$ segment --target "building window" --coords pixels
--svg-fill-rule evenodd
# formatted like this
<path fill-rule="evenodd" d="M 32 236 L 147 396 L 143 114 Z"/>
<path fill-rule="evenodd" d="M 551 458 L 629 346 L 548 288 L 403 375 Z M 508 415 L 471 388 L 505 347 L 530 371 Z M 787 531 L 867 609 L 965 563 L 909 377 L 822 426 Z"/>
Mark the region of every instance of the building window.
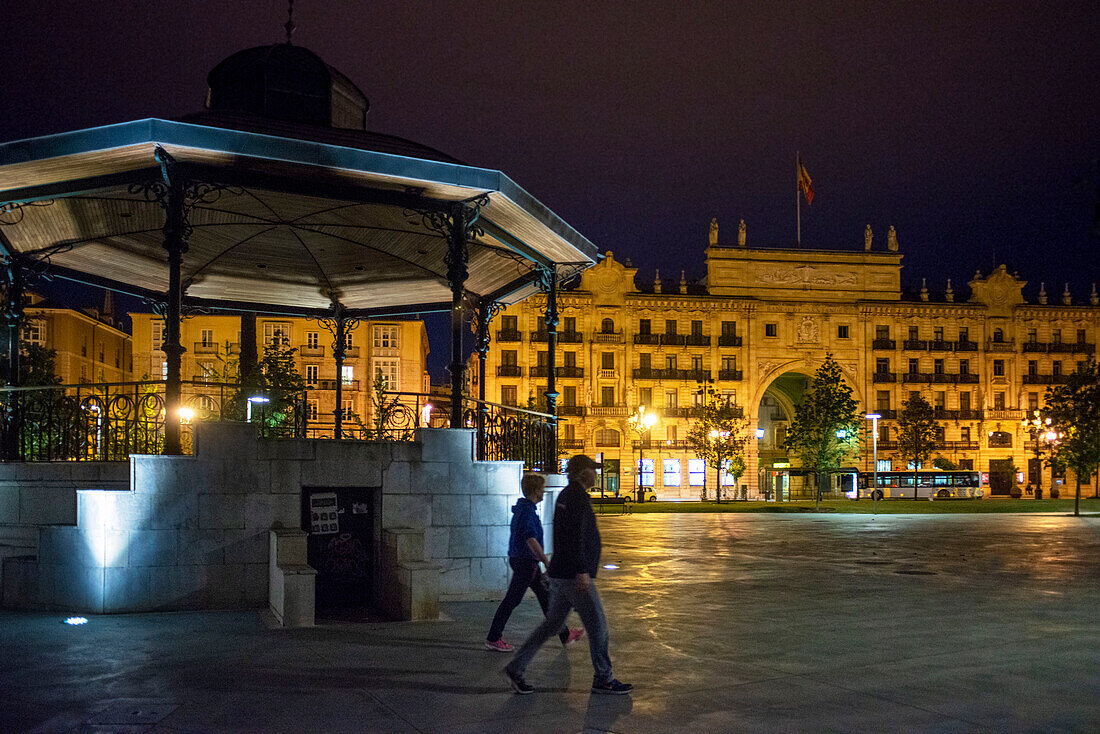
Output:
<path fill-rule="evenodd" d="M 354 408 L 353 398 L 349 397 L 344 397 L 342 400 L 342 416 L 346 418 L 355 416 L 356 412 Z"/>
<path fill-rule="evenodd" d="M 665 406 L 671 408 L 676 408 L 678 404 L 678 394 L 676 390 L 667 390 L 665 394 Z"/>
<path fill-rule="evenodd" d="M 536 354 L 536 365 L 539 367 L 544 368 L 548 367 L 548 351 L 538 351 Z"/>
<path fill-rule="evenodd" d="M 666 370 L 673 371 L 677 369 L 677 359 L 676 355 L 666 355 Z"/>
<path fill-rule="evenodd" d="M 736 336 L 736 322 L 730 321 L 723 321 L 721 324 L 721 333 L 723 337 L 731 337 Z"/>
<path fill-rule="evenodd" d="M 1062 375 L 1062 363 L 1059 359 L 1052 362 L 1052 375 L 1057 377 Z"/>
<path fill-rule="evenodd" d="M 341 381 L 343 385 L 351 385 L 354 381 L 354 365 L 342 365 L 341 370 Z"/>
<path fill-rule="evenodd" d="M 609 318 L 604 318 L 601 323 L 601 332 L 605 334 L 611 334 L 615 333 L 615 329 L 613 320 Z"/>
<path fill-rule="evenodd" d="M 960 428 L 960 439 L 965 442 L 969 442 L 971 439 L 971 430 L 969 426 L 964 426 Z"/>
<path fill-rule="evenodd" d="M 515 366 L 518 364 L 517 359 L 517 350 L 501 350 L 501 366 Z"/>
<path fill-rule="evenodd" d="M 1010 433 L 1002 431 L 993 431 L 989 433 L 988 448 L 1012 448 L 1012 437 Z"/>
<path fill-rule="evenodd" d="M 969 342 L 969 333 L 967 327 L 960 327 L 958 333 L 958 338 L 960 342 Z"/>
<path fill-rule="evenodd" d="M 305 377 L 307 385 L 315 385 L 318 381 L 318 365 L 310 364 L 305 366 Z"/>
<path fill-rule="evenodd" d="M 601 387 L 601 404 L 605 407 L 615 407 L 615 388 L 610 386 Z"/>
<path fill-rule="evenodd" d="M 290 344 L 291 324 L 284 322 L 264 322 L 264 342 L 265 346 L 278 346 Z"/>
<path fill-rule="evenodd" d="M 575 424 L 568 423 L 563 425 L 564 433 L 564 438 L 569 441 L 575 440 Z"/>
<path fill-rule="evenodd" d="M 515 407 L 517 406 L 517 386 L 513 385 L 501 385 L 501 405 Z"/>
<path fill-rule="evenodd" d="M 665 335 L 677 335 L 677 320 L 665 320 Z"/>
<path fill-rule="evenodd" d="M 890 392 L 885 390 L 879 390 L 876 395 L 876 410 L 890 410 Z"/>
<path fill-rule="evenodd" d="M 576 406 L 576 386 L 565 386 L 563 390 L 563 406 Z"/>
<path fill-rule="evenodd" d="M 615 354 L 612 352 L 601 352 L 601 369 L 612 370 L 615 368 Z"/>
<path fill-rule="evenodd" d="M 765 337 L 777 337 L 777 323 L 765 323 Z"/>
<path fill-rule="evenodd" d="M 933 327 L 933 340 L 941 342 L 944 341 L 944 327 Z"/>
<path fill-rule="evenodd" d="M 1052 329 L 1052 342 L 1056 344 L 1062 343 L 1062 333 L 1061 329 Z"/>
<path fill-rule="evenodd" d="M 384 383 L 385 389 L 391 391 L 399 391 L 399 360 L 395 359 L 375 359 L 373 362 L 373 369 L 376 379 L 380 371 Z"/>
<path fill-rule="evenodd" d="M 639 388 L 639 405 L 653 407 L 652 388 Z"/>
<path fill-rule="evenodd" d="M 678 438 L 677 433 L 678 433 L 676 425 L 667 425 L 666 428 L 666 442 L 669 444 L 674 444 Z"/>
<path fill-rule="evenodd" d="M 165 335 L 165 325 L 164 321 L 155 320 L 151 322 L 152 334 L 152 340 L 151 349 L 154 351 L 162 351 Z"/>
<path fill-rule="evenodd" d="M 875 330 L 875 340 L 889 340 L 890 336 L 889 337 L 890 331 L 888 325 L 876 325 Z"/>
<path fill-rule="evenodd" d="M 919 328 L 916 326 L 909 326 L 908 329 L 908 339 L 914 341 L 919 339 Z"/>
<path fill-rule="evenodd" d="M 679 487 L 681 484 L 681 463 L 679 459 L 663 459 L 663 485 L 667 487 Z"/>
<path fill-rule="evenodd" d="M 849 338 L 849 325 L 845 324 L 840 324 L 838 327 L 837 337 L 841 339 L 845 339 Z"/>
<path fill-rule="evenodd" d="M 307 401 L 307 420 L 314 421 L 318 420 L 319 412 L 319 401 L 316 399 L 311 399 Z"/>
<path fill-rule="evenodd" d="M 1082 344 L 1086 343 L 1086 329 L 1077 329 L 1076 334 L 1078 344 Z"/>
<path fill-rule="evenodd" d="M 568 333 L 571 334 L 576 332 L 576 317 L 565 317 L 563 329 L 564 333 Z"/>
<path fill-rule="evenodd" d="M 313 349 L 319 348 L 319 332 L 315 331 L 310 331 L 306 333 L 306 347 Z"/>
<path fill-rule="evenodd" d="M 213 329 L 201 329 L 200 334 L 200 344 L 204 347 L 210 347 L 214 346 Z"/>
<path fill-rule="evenodd" d="M 735 486 L 736 482 L 736 478 L 730 473 L 731 461 L 729 460 L 723 460 L 722 465 L 723 463 L 721 474 L 720 472 L 722 486 Z"/>
<path fill-rule="evenodd" d="M 705 462 L 701 459 L 688 459 L 689 486 L 696 487 L 700 487 L 705 486 L 706 472 Z"/>
<path fill-rule="evenodd" d="M 397 349 L 399 346 L 399 327 L 395 325 L 375 325 L 373 331 L 373 336 L 374 348 L 379 349 Z"/>
<path fill-rule="evenodd" d="M 208 382 L 213 381 L 217 374 L 215 366 L 213 362 L 203 362 L 199 364 L 199 376 L 201 381 Z"/>
<path fill-rule="evenodd" d="M 576 351 L 564 351 L 563 354 L 563 366 L 568 368 L 572 368 L 576 367 Z"/>
<path fill-rule="evenodd" d="M 993 337 L 992 341 L 995 343 L 1004 343 L 1004 334 L 1003 329 L 999 328 L 993 329 Z"/>
<path fill-rule="evenodd" d="M 640 461 L 641 473 L 639 479 L 639 485 L 645 487 L 650 487 L 654 486 L 655 478 L 654 460 L 649 458 L 644 458 Z"/>
<path fill-rule="evenodd" d="M 703 370 L 703 359 L 701 355 L 692 355 L 692 370 L 697 373 L 702 372 Z"/>
<path fill-rule="evenodd" d="M 45 329 L 43 320 L 34 319 L 26 321 L 22 331 L 22 337 L 23 341 L 31 344 L 44 345 L 44 335 Z"/>
<path fill-rule="evenodd" d="M 960 459 L 958 465 L 961 470 L 973 470 L 973 459 Z"/>
<path fill-rule="evenodd" d="M 933 369 L 934 374 L 944 374 L 944 361 L 941 357 L 941 359 L 935 359 Z"/>
<path fill-rule="evenodd" d="M 998 360 L 993 361 L 993 372 L 994 376 L 1004 376 L 1005 372 L 1004 364 L 1004 360 Z"/>
<path fill-rule="evenodd" d="M 934 391 L 934 407 L 941 410 L 945 409 L 946 405 L 945 400 L 945 391 Z"/>
<path fill-rule="evenodd" d="M 915 358 L 908 358 L 908 373 L 912 375 L 913 374 L 919 374 L 919 359 Z"/>
<path fill-rule="evenodd" d="M 640 319 L 639 324 L 639 333 L 645 335 L 651 334 L 652 325 L 650 319 Z"/>
<path fill-rule="evenodd" d="M 889 359 L 885 358 L 876 358 L 876 373 L 880 374 L 884 374 L 889 373 L 890 370 Z"/>
<path fill-rule="evenodd" d="M 596 447 L 616 447 L 620 446 L 620 436 L 619 432 L 613 429 L 604 428 L 595 430 L 594 437 Z"/>
<path fill-rule="evenodd" d="M 737 361 L 735 356 L 722 356 L 721 361 L 721 370 L 727 372 L 735 372 L 737 369 Z"/>
<path fill-rule="evenodd" d="M 968 391 L 963 391 L 959 393 L 959 406 L 961 411 L 969 411 L 971 408 L 971 393 Z"/>
<path fill-rule="evenodd" d="M 880 426 L 879 431 L 879 440 L 887 443 L 890 439 L 890 431 L 889 427 L 885 426 Z"/>
<path fill-rule="evenodd" d="M 161 380 L 168 380 L 168 364 L 166 360 L 161 363 Z M 83 365 L 81 369 L 82 375 L 82 380 L 84 373 L 84 369 Z"/>
<path fill-rule="evenodd" d="M 1038 374 L 1038 365 L 1036 360 L 1029 360 L 1027 368 L 1028 372 L 1026 373 L 1030 376 L 1034 376 Z"/>
<path fill-rule="evenodd" d="M 994 410 L 1005 410 L 1005 392 L 994 392 Z"/>
<path fill-rule="evenodd" d="M 518 320 L 516 315 L 503 315 L 501 318 L 501 329 L 503 332 L 514 333 L 518 330 Z"/>
<path fill-rule="evenodd" d="M 969 359 L 961 359 L 959 362 L 959 370 L 960 374 L 970 374 L 969 365 Z"/>
<path fill-rule="evenodd" d="M 645 352 L 639 353 L 639 365 L 641 370 L 648 371 L 652 369 L 652 357 L 651 353 Z"/>

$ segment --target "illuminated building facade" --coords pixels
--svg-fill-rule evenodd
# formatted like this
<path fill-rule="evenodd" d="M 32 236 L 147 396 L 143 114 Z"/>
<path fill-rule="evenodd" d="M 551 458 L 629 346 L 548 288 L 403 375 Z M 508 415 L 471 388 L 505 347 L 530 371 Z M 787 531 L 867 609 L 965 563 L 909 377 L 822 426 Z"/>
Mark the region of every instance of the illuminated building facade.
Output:
<path fill-rule="evenodd" d="M 21 339 L 24 344 L 35 344 L 55 352 L 55 372 L 61 384 L 119 382 L 130 380 L 131 356 L 130 338 L 115 322 L 109 296 L 102 309 L 81 310 L 57 306 L 36 293 L 28 293 Z"/>
<path fill-rule="evenodd" d="M 257 354 L 262 357 L 265 345 L 280 343 L 296 348 L 295 363 L 307 386 L 306 410 L 311 432 L 322 434 L 332 429 L 337 380 L 341 383 L 342 402 L 348 430 L 354 432 L 357 420 L 369 426 L 372 418 L 371 398 L 375 376 L 381 370 L 389 391 L 428 392 L 426 365 L 428 343 L 423 320 L 361 321 L 348 335 L 341 375 L 337 374 L 332 352 L 333 336 L 322 322 L 304 318 L 269 318 L 260 316 L 256 320 Z M 187 350 L 183 355 L 182 372 L 184 379 L 199 382 L 223 382 L 235 378 L 240 356 L 241 319 L 237 316 L 197 315 L 182 322 L 181 339 Z M 161 348 L 164 340 L 164 320 L 158 316 L 146 313 L 131 313 L 134 346 L 133 379 L 165 379 L 166 357 Z"/>
<path fill-rule="evenodd" d="M 783 448 L 785 433 L 809 379 L 831 352 L 863 411 L 880 413 L 878 444 L 879 468 L 905 468 L 897 455 L 896 416 L 910 393 L 919 392 L 933 405 L 942 430 L 936 456 L 989 474 L 989 494 L 1007 494 L 1015 481 L 1051 483 L 1051 468 L 1040 465 L 1023 419 L 1043 405 L 1044 391 L 1093 355 L 1100 326 L 1100 307 L 1095 289 L 1083 299 L 1067 292 L 1049 300 L 1043 289 L 1033 304 L 1022 297 L 1024 282 L 1003 267 L 972 279 L 968 298 L 957 298 L 949 281 L 935 295 L 923 286 L 918 294 L 903 294 L 900 281 L 901 256 L 892 227 L 887 250 L 873 250 L 869 231 L 864 251 L 760 249 L 712 244 L 706 249 L 706 278 L 702 284 L 672 281 L 639 282 L 637 269 L 608 256 L 559 297 L 561 312 L 556 360 L 560 451 L 603 455 L 607 487 L 631 492 L 640 480 L 664 499 L 698 497 L 705 481 L 713 497 L 714 479 L 686 445 L 693 407 L 707 385 L 741 405 L 749 423 L 745 476 L 725 479 L 729 496 L 769 497 L 787 481 L 785 467 L 799 465 Z M 504 309 L 495 319 L 486 377 L 487 399 L 508 404 L 542 404 L 548 360 L 543 296 Z M 647 435 L 632 432 L 630 418 L 641 405 L 659 416 Z M 871 470 L 870 420 L 859 457 L 849 462 L 863 470 Z"/>

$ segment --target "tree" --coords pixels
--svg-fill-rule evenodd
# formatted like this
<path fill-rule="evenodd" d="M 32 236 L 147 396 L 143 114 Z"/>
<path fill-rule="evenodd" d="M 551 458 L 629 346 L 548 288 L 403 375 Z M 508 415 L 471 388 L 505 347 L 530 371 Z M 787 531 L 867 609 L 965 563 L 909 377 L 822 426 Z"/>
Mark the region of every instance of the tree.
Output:
<path fill-rule="evenodd" d="M 937 434 L 940 427 L 934 417 L 934 409 L 923 396 L 916 394 L 906 400 L 897 420 L 897 432 L 898 452 L 902 459 L 912 463 L 914 475 L 913 480 L 914 499 L 917 499 L 917 472 L 920 467 L 927 463 L 936 447 Z"/>
<path fill-rule="evenodd" d="M 305 383 L 295 364 L 294 355 L 298 349 L 281 344 L 270 344 L 264 347 L 264 353 L 254 370 L 240 380 L 239 389 L 231 401 L 230 415 L 239 420 L 247 415 L 246 405 L 249 398 L 257 396 L 266 397 L 269 402 L 263 404 L 260 421 L 266 429 L 279 429 L 293 426 L 296 413 L 299 409 L 305 390 Z"/>
<path fill-rule="evenodd" d="M 795 405 L 795 416 L 787 432 L 786 447 L 798 457 L 802 467 L 816 472 L 818 488 L 816 495 L 819 501 L 823 486 L 827 480 L 828 472 L 839 468 L 847 456 L 858 454 L 858 438 L 861 421 L 851 387 L 844 382 L 840 368 L 830 353 L 816 372 L 801 402 Z"/>
<path fill-rule="evenodd" d="M 396 397 L 387 397 L 387 392 L 389 388 L 388 382 L 381 368 L 377 368 L 372 388 L 373 417 L 375 440 L 382 440 L 386 439 L 386 428 L 401 407 Z M 415 419 L 412 425 L 416 425 Z"/>
<path fill-rule="evenodd" d="M 24 341 L 22 344 L 19 369 L 21 386 L 50 386 L 59 385 L 61 381 L 56 372 L 56 351 L 37 344 Z"/>
<path fill-rule="evenodd" d="M 1091 358 L 1084 366 L 1068 376 L 1063 384 L 1048 388 L 1045 395 L 1046 405 L 1044 413 L 1050 420 L 1051 430 L 1062 434 L 1060 441 L 1054 445 L 1052 461 L 1059 462 L 1073 471 L 1076 475 L 1075 516 L 1079 515 L 1082 475 L 1096 472 L 1100 462 L 1100 365 Z"/>
<path fill-rule="evenodd" d="M 745 468 L 743 453 L 746 440 L 748 423 L 744 418 L 742 408 L 733 403 L 729 396 L 718 395 L 713 389 L 706 389 L 702 403 L 696 408 L 695 419 L 686 437 L 686 441 L 697 457 L 703 460 L 706 466 L 714 469 L 716 474 L 716 501 L 721 502 L 721 480 L 723 467 L 732 475 L 739 479 Z M 701 491 L 701 499 L 706 500 L 707 489 L 705 481 Z"/>

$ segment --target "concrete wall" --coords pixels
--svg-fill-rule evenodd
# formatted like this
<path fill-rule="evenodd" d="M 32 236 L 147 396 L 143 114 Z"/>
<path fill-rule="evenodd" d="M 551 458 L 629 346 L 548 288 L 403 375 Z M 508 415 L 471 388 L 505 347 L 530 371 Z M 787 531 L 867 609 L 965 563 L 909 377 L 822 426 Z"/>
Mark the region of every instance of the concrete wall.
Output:
<path fill-rule="evenodd" d="M 37 548 L 3 562 L 3 606 L 97 612 L 121 612 L 165 609 L 259 607 L 268 601 L 269 529 L 300 527 L 301 487 L 380 487 L 378 505 L 383 530 L 405 528 L 423 532 L 422 561 L 437 567 L 438 596 L 442 599 L 488 599 L 500 597 L 507 583 L 506 553 L 511 506 L 519 495 L 520 462 L 474 462 L 472 431 L 423 429 L 415 443 L 381 443 L 258 439 L 248 424 L 198 424 L 193 457 L 133 456 L 128 486 L 117 490 L 118 476 L 98 480 L 103 488 L 83 488 L 89 483 L 72 481 L 73 472 L 89 471 L 78 464 L 0 465 L 0 524 L 25 541 L 27 528 L 37 529 Z M 33 514 L 23 506 L 24 493 L 47 486 Z"/>

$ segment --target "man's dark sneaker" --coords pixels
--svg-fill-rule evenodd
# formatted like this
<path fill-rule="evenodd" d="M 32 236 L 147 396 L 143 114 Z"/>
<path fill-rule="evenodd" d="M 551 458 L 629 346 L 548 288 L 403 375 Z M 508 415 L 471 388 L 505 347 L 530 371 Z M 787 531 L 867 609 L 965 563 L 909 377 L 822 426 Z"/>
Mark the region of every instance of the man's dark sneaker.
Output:
<path fill-rule="evenodd" d="M 521 674 L 514 673 L 506 667 L 502 672 L 510 684 L 515 693 L 523 695 L 531 694 L 535 691 L 534 687 L 530 685 L 526 682 Z"/>
<path fill-rule="evenodd" d="M 621 682 L 616 679 L 612 679 L 608 681 L 601 683 L 594 681 L 591 689 L 592 693 L 597 694 L 622 695 L 631 693 L 634 687 L 630 684 Z"/>

